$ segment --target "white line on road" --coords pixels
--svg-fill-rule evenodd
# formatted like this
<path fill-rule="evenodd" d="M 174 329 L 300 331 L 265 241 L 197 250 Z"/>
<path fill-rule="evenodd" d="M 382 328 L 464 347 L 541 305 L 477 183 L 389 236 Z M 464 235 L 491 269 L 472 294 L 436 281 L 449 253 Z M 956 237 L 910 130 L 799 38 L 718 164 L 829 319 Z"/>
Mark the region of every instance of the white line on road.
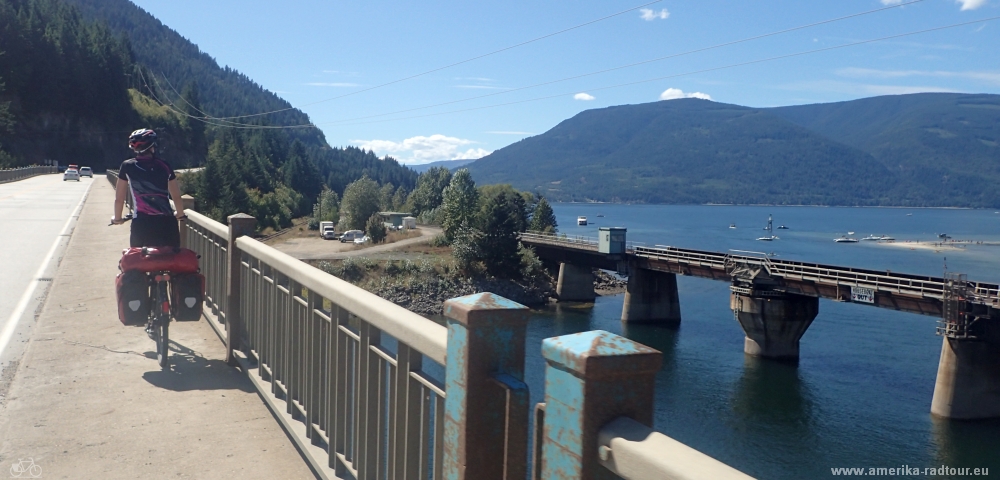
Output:
<path fill-rule="evenodd" d="M 82 198 L 66 222 L 50 249 L 46 254 L 42 263 L 38 270 L 31 280 L 28 286 L 14 310 L 0 333 L 0 357 L 2 357 L 4 351 L 8 345 L 23 314 L 32 299 L 39 284 L 50 263 L 55 256 L 56 251 L 63 239 L 68 233 L 74 218 L 78 218 L 86 199 L 89 194 L 89 186 Z"/>

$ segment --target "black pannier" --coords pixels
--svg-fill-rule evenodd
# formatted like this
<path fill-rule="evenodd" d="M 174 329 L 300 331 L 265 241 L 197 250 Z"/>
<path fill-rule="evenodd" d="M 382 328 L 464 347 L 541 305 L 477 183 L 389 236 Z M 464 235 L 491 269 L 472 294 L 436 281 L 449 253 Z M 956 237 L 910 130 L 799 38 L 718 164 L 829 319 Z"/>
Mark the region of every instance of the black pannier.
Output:
<path fill-rule="evenodd" d="M 179 321 L 196 321 L 200 319 L 202 312 L 205 284 L 205 277 L 197 273 L 187 273 L 183 274 L 176 274 L 171 276 L 172 305 L 174 318 Z"/>
<path fill-rule="evenodd" d="M 115 279 L 119 319 L 124 325 L 141 324 L 147 320 L 150 310 L 149 286 L 147 274 L 134 270 L 121 273 Z"/>

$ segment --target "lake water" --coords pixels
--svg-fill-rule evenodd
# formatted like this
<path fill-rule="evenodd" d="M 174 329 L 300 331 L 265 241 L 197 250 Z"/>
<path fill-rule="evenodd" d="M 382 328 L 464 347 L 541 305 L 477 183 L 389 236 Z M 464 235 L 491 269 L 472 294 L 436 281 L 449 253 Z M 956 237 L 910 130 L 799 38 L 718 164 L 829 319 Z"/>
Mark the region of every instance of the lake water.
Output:
<path fill-rule="evenodd" d="M 801 359 L 797 366 L 744 356 L 743 333 L 728 307 L 728 283 L 678 276 L 682 318 L 680 329 L 621 325 L 622 295 L 601 297 L 593 304 L 560 304 L 535 312 L 529 327 L 527 374 L 533 402 L 543 401 L 544 362 L 539 353 L 543 338 L 597 329 L 620 334 L 664 352 L 663 366 L 657 377 L 655 429 L 758 478 L 793 479 L 831 477 L 830 467 L 988 467 L 1000 474 L 1000 421 L 956 422 L 933 418 L 929 413 L 942 341 L 935 333 L 937 318 L 821 299 L 819 315 L 801 340 Z M 962 250 L 936 251 L 871 243 L 839 244 L 831 240 L 853 230 L 859 238 L 870 234 L 894 236 L 897 240 L 936 240 L 938 232 L 973 241 L 1000 242 L 1000 215 L 991 211 L 963 210 L 791 207 L 671 206 L 581 204 L 555 204 L 560 233 L 596 236 L 599 226 L 627 226 L 629 241 L 726 252 L 730 249 L 775 252 L 777 258 L 939 276 L 946 269 L 968 274 L 972 280 L 1000 282 L 1000 246 L 970 245 Z M 775 230 L 778 241 L 759 243 L 769 213 L 774 215 L 774 226 L 787 225 L 789 230 Z M 586 215 L 594 224 L 577 227 L 576 216 Z"/>

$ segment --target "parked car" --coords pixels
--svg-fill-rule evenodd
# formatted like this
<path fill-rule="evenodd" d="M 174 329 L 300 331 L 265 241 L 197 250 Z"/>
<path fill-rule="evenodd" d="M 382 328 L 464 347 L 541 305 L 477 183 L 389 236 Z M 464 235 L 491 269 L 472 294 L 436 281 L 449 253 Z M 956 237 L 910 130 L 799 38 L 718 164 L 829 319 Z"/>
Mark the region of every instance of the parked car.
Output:
<path fill-rule="evenodd" d="M 82 176 L 86 176 L 92 178 L 93 178 L 93 173 L 91 168 L 86 166 L 79 168 L 79 176 L 84 177 Z"/>
<path fill-rule="evenodd" d="M 360 230 L 349 230 L 345 232 L 340 236 L 340 241 L 343 243 L 349 242 L 353 242 L 360 238 L 364 237 L 364 232 Z"/>
<path fill-rule="evenodd" d="M 356 244 L 362 244 L 366 243 L 370 241 L 370 238 L 366 235 L 363 236 L 355 239 L 354 242 Z"/>
<path fill-rule="evenodd" d="M 63 181 L 72 180 L 80 181 L 80 175 L 78 170 L 72 168 L 69 168 L 64 172 Z"/>

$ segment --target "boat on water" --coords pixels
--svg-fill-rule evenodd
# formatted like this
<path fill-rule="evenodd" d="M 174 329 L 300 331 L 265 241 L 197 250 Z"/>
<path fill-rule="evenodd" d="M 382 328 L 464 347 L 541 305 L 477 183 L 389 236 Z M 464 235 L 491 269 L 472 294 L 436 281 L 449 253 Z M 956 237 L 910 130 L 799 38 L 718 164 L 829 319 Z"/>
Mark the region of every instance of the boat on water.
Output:
<path fill-rule="evenodd" d="M 877 240 L 882 241 L 891 242 L 895 241 L 895 238 L 885 235 L 883 235 Z"/>
<path fill-rule="evenodd" d="M 780 226 L 776 228 L 779 229 L 788 229 L 790 228 L 784 225 L 780 225 Z"/>
<path fill-rule="evenodd" d="M 737 228 L 735 223 L 731 224 L 730 224 L 729 228 L 731 229 L 735 229 Z"/>
<path fill-rule="evenodd" d="M 602 214 L 597 214 L 599 215 L 595 215 L 599 218 L 601 218 L 605 216 Z"/>
<path fill-rule="evenodd" d="M 857 243 L 860 241 L 857 239 L 852 237 L 842 236 L 842 237 L 833 240 L 837 243 Z"/>
<path fill-rule="evenodd" d="M 854 231 L 850 231 L 846 233 L 849 235 L 854 235 L 855 233 Z"/>
<path fill-rule="evenodd" d="M 771 241 L 776 240 L 779 238 L 773 234 L 773 220 L 771 215 L 769 214 L 767 226 L 763 229 L 768 232 L 768 235 L 761 237 L 757 238 L 758 241 Z"/>
<path fill-rule="evenodd" d="M 860 240 L 865 241 L 877 241 L 881 239 L 882 237 L 877 236 L 873 235 L 870 235 L 865 237 L 860 239 Z"/>
<path fill-rule="evenodd" d="M 588 220 L 586 216 L 578 216 L 577 221 L 578 225 L 583 226 L 588 225 Z"/>

